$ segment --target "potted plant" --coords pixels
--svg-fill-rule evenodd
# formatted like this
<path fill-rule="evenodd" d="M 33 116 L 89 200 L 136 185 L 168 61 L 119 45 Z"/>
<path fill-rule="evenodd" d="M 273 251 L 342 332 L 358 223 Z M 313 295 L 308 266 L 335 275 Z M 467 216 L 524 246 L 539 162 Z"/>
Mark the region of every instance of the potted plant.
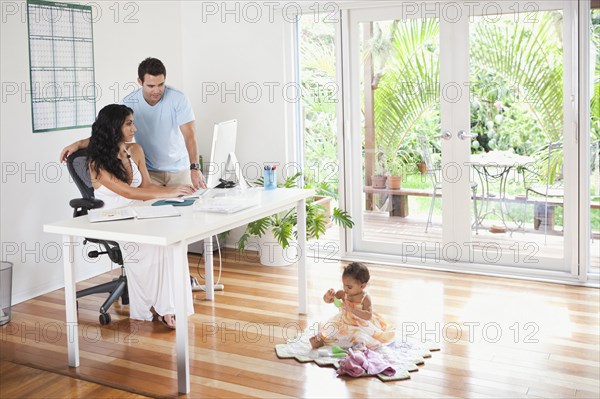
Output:
<path fill-rule="evenodd" d="M 328 196 L 316 195 L 312 198 L 314 199 L 314 204 L 323 208 L 324 216 L 325 214 L 325 218 L 326 228 L 331 227 L 332 223 L 331 216 L 332 208 L 331 210 L 332 204 L 332 198 Z"/>
<path fill-rule="evenodd" d="M 415 158 L 419 160 L 416 163 L 416 167 L 420 174 L 426 174 L 427 172 L 427 166 L 426 162 L 422 159 L 422 156 L 418 155 Z"/>
<path fill-rule="evenodd" d="M 394 189 L 399 190 L 401 187 L 403 168 L 403 164 L 398 159 L 394 159 L 393 161 L 388 164 L 388 168 L 389 174 L 387 177 L 387 189 Z"/>
<path fill-rule="evenodd" d="M 296 259 L 297 220 L 296 207 L 287 211 L 278 213 L 249 223 L 244 233 L 238 242 L 238 250 L 243 252 L 250 237 L 257 237 L 259 242 L 261 259 L 261 264 L 268 266 L 282 266 L 294 263 Z M 306 203 L 306 239 L 319 238 L 327 230 L 327 214 L 325 208 L 317 204 L 312 197 Z M 334 206 L 331 218 L 338 225 L 350 228 L 354 227 L 354 222 L 348 213 Z M 281 186 L 288 188 L 296 187 L 296 182 L 301 174 L 299 173 L 288 178 Z M 274 242 L 280 247 L 274 249 Z"/>
<path fill-rule="evenodd" d="M 408 166 L 411 158 L 411 154 L 403 150 L 399 150 L 392 153 L 388 154 L 387 159 L 388 170 L 389 174 L 387 178 L 387 189 L 395 189 L 399 190 L 401 187 L 402 175 L 407 172 Z"/>
<path fill-rule="evenodd" d="M 305 181 L 304 188 L 310 188 L 315 189 L 316 193 L 312 198 L 315 204 L 322 207 L 325 215 L 326 228 L 330 228 L 333 222 L 331 218 L 332 212 L 333 200 L 336 199 L 337 201 L 337 191 L 335 190 L 330 182 L 324 181 L 317 182 Z"/>
<path fill-rule="evenodd" d="M 385 154 L 381 151 L 377 151 L 377 157 L 373 174 L 371 178 L 372 188 L 376 188 L 381 189 L 386 187 L 386 182 L 387 178 L 386 173 L 386 159 Z"/>

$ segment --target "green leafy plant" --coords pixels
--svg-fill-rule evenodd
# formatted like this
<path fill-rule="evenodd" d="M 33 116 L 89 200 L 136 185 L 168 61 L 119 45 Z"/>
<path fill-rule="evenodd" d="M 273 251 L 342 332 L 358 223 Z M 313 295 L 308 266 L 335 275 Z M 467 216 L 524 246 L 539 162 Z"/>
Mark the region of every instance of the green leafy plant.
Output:
<path fill-rule="evenodd" d="M 238 250 L 243 251 L 248 241 L 252 237 L 262 237 L 270 228 L 274 236 L 280 245 L 285 249 L 297 238 L 297 216 L 296 209 L 293 208 L 287 211 L 278 213 L 255 221 L 248 224 L 246 230 L 238 242 Z M 306 239 L 318 238 L 325 233 L 327 226 L 326 220 L 329 215 L 326 215 L 325 210 L 322 206 L 315 204 L 313 198 L 306 201 Z M 354 227 L 354 222 L 348 213 L 338 208 L 334 208 L 331 218 L 338 225 L 349 228 Z M 292 188 L 297 186 L 297 181 L 300 177 L 302 173 L 298 173 L 289 177 L 279 187 Z M 261 180 L 256 181 L 259 185 Z"/>
<path fill-rule="evenodd" d="M 377 147 L 385 151 L 388 171 L 393 175 L 400 170 L 405 169 L 410 163 L 408 154 L 418 152 L 419 146 L 417 139 L 419 130 L 424 123 L 438 119 L 431 115 L 439 112 L 439 91 L 435 77 L 439 75 L 439 55 L 435 45 L 436 41 L 439 36 L 439 23 L 431 19 L 421 21 L 411 19 L 404 22 L 399 21 L 389 24 L 378 24 L 367 51 L 373 58 L 375 67 L 379 72 L 380 78 L 374 93 L 374 102 L 375 142 Z M 433 125 L 431 131 L 440 130 Z M 380 46 L 379 41 L 385 44 Z"/>
<path fill-rule="evenodd" d="M 305 186 L 317 189 L 319 194 L 328 196 L 334 199 L 338 199 L 338 175 L 337 171 L 339 167 L 337 141 L 337 109 L 338 103 L 336 91 L 337 86 L 335 54 L 335 30 L 331 24 L 323 24 L 305 18 L 301 20 L 302 38 L 300 49 L 302 62 L 301 76 L 302 80 L 302 105 L 303 121 L 304 163 L 303 177 Z"/>
<path fill-rule="evenodd" d="M 411 152 L 400 149 L 391 155 L 386 156 L 387 162 L 387 166 L 388 174 L 392 176 L 401 176 L 411 172 L 414 168 L 417 161 L 421 158 Z"/>
<path fill-rule="evenodd" d="M 376 176 L 386 176 L 387 172 L 388 172 L 387 167 L 387 158 L 383 150 L 379 149 L 378 149 L 375 154 L 375 166 L 373 171 L 373 175 Z"/>

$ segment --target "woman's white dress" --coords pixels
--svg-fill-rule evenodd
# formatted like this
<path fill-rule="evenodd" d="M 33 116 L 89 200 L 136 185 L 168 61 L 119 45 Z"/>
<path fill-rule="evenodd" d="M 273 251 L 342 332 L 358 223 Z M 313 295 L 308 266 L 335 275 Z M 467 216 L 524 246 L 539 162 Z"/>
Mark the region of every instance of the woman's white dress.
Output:
<path fill-rule="evenodd" d="M 129 297 L 130 318 L 138 320 L 152 320 L 153 316 L 150 310 L 152 306 L 159 315 L 175 314 L 174 268 L 183 266 L 174 264 L 174 252 L 172 248 L 145 244 L 118 242 L 123 253 L 124 262 L 127 278 Z M 102 185 L 94 191 L 95 198 L 102 200 L 104 204 L 103 209 L 112 209 L 131 205 L 136 201 L 123 197 Z M 190 280 L 186 278 L 186 296 L 188 315 L 194 314 L 191 286 Z M 129 158 L 133 172 L 132 187 L 139 187 L 142 182 L 142 177 L 135 162 Z M 188 261 L 184 256 L 185 270 L 188 271 Z"/>

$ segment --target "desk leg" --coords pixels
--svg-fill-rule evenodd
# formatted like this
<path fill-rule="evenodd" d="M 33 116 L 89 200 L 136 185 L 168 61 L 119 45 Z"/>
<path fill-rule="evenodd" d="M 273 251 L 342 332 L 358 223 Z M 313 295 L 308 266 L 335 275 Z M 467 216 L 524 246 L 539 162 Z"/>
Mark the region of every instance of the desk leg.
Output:
<path fill-rule="evenodd" d="M 306 202 L 304 199 L 297 202 L 297 225 L 299 253 L 298 266 L 298 290 L 299 312 L 301 314 L 307 314 L 307 285 L 306 262 Z"/>
<path fill-rule="evenodd" d="M 74 252 L 75 242 L 74 237 L 65 235 L 63 238 L 63 255 L 64 275 L 66 320 L 68 359 L 69 366 L 74 367 L 79 367 L 78 327 L 76 299 L 76 284 L 74 276 Z"/>
<path fill-rule="evenodd" d="M 205 271 L 205 290 L 206 296 L 204 297 L 208 300 L 212 300 L 214 299 L 213 262 L 213 250 L 214 252 L 213 243 L 213 236 L 204 239 L 204 249 Z"/>
<path fill-rule="evenodd" d="M 187 264 L 184 260 L 187 255 L 187 243 L 184 241 L 174 244 L 174 260 L 175 268 L 174 272 L 175 282 L 174 286 L 175 290 L 176 333 L 176 347 L 177 365 L 178 387 L 178 392 L 185 394 L 190 393 L 189 366 L 189 355 L 188 326 L 186 292 L 186 279 L 189 279 L 189 270 L 183 268 L 182 264 Z"/>

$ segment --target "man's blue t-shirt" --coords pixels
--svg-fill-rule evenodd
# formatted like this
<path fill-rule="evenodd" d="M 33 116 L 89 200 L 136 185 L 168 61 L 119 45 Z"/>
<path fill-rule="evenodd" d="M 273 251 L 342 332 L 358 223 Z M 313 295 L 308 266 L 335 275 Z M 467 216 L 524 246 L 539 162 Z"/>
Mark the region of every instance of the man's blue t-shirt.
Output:
<path fill-rule="evenodd" d="M 179 127 L 195 119 L 190 101 L 182 92 L 167 86 L 161 99 L 154 107 L 149 105 L 143 97 L 141 88 L 126 96 L 123 100 L 123 104 L 133 109 L 134 113 L 134 120 L 137 130 L 134 140 L 141 145 L 144 151 L 148 170 L 164 172 L 179 172 L 189 169 L 190 161 L 184 139 Z"/>

